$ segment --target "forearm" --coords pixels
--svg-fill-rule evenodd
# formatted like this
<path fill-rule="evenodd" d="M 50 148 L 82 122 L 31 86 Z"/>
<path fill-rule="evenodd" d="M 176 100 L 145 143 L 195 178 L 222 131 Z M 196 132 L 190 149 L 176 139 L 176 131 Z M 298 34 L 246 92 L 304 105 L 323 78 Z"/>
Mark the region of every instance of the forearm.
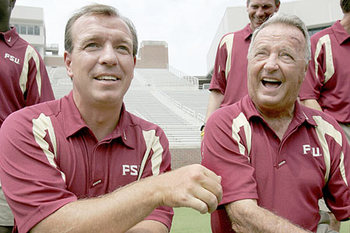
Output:
<path fill-rule="evenodd" d="M 224 98 L 224 96 L 220 91 L 216 90 L 212 90 L 210 93 L 208 103 L 207 111 L 205 119 L 205 123 L 213 112 L 219 108 Z"/>
<path fill-rule="evenodd" d="M 127 233 L 164 233 L 168 233 L 168 229 L 166 226 L 159 222 L 150 220 L 144 220 L 136 225 L 126 232 Z"/>
<path fill-rule="evenodd" d="M 156 176 L 149 177 L 126 186 L 102 197 L 76 201 L 66 205 L 56 211 L 36 225 L 30 232 L 54 233 L 69 232 L 73 233 L 80 232 L 86 233 L 93 232 L 105 233 L 103 232 L 114 233 L 125 232 L 129 230 L 133 233 L 146 232 L 152 230 L 152 233 L 160 233 L 167 232 L 168 229 L 161 223 L 149 220 L 143 221 L 154 209 L 160 206 L 177 207 L 190 207 L 197 210 L 202 213 L 213 212 L 216 208 L 222 197 L 221 178 L 211 171 L 198 164 L 193 164 Z"/>
<path fill-rule="evenodd" d="M 140 222 L 154 210 L 159 204 L 158 198 L 156 192 L 151 192 L 152 188 L 147 188 L 151 185 L 148 179 L 146 179 L 141 182 L 131 184 L 120 189 L 112 193 L 96 198 L 81 200 L 67 204 L 49 216 L 34 227 L 30 232 L 43 232 L 47 233 L 54 232 L 82 232 L 86 233 L 93 232 L 113 232 L 117 233 L 121 232 L 125 232 L 133 226 Z"/>
<path fill-rule="evenodd" d="M 271 212 L 258 206 L 254 200 L 240 200 L 226 205 L 226 210 L 228 214 L 231 221 L 233 230 L 237 232 L 262 233 L 260 232 L 269 233 L 305 233 L 309 232 L 293 224 L 287 220 L 274 214 Z"/>

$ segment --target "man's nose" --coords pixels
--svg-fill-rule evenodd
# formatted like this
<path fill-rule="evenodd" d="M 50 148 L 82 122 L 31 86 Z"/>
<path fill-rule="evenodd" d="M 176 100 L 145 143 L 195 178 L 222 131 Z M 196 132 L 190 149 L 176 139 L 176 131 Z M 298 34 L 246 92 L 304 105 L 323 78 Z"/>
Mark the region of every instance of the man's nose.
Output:
<path fill-rule="evenodd" d="M 262 7 L 259 7 L 256 12 L 256 15 L 259 17 L 263 17 L 265 14 L 265 12 Z"/>
<path fill-rule="evenodd" d="M 102 51 L 101 52 L 100 59 L 100 63 L 103 64 L 112 65 L 116 65 L 118 62 L 118 56 L 116 51 L 113 47 L 112 45 L 105 45 Z"/>
<path fill-rule="evenodd" d="M 272 54 L 266 59 L 265 63 L 264 68 L 269 72 L 277 70 L 279 66 L 278 63 L 278 56 L 273 54 Z"/>

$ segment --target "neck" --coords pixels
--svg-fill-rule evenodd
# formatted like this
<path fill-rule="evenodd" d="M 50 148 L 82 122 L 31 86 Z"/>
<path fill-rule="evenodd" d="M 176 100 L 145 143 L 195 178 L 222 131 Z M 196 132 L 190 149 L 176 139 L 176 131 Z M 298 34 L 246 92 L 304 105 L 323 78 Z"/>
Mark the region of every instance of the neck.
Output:
<path fill-rule="evenodd" d="M 349 35 L 350 33 L 350 13 L 345 13 L 343 18 L 340 22 L 340 23 L 344 28 L 347 32 Z"/>
<path fill-rule="evenodd" d="M 77 107 L 79 110 L 82 117 L 88 126 L 92 131 L 97 139 L 99 141 L 103 139 L 111 133 L 113 132 L 119 122 L 122 105 L 122 102 L 117 106 L 101 107 L 85 106 L 82 104 L 76 103 Z"/>
<path fill-rule="evenodd" d="M 278 112 L 268 113 L 264 113 L 260 112 L 263 118 L 268 124 L 273 131 L 274 131 L 281 141 L 283 137 L 283 136 L 287 130 L 289 125 L 293 118 L 294 112 L 294 106 L 293 109 L 289 111 L 286 112 L 286 111 L 280 113 Z"/>

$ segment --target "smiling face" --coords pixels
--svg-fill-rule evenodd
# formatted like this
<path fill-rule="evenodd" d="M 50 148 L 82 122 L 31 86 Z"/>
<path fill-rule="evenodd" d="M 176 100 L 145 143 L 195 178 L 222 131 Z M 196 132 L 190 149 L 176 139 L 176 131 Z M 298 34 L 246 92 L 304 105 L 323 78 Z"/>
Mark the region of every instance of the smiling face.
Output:
<path fill-rule="evenodd" d="M 294 104 L 297 98 L 300 86 L 304 78 L 307 67 L 307 63 L 305 59 L 305 54 L 306 44 L 305 39 L 301 31 L 296 27 L 278 23 L 280 24 L 272 24 L 262 29 L 257 35 L 253 43 L 250 51 L 248 55 L 248 92 L 258 110 L 265 115 L 273 115 L 285 112 L 293 112 L 294 108 Z"/>
<path fill-rule="evenodd" d="M 269 18 L 271 15 L 278 11 L 280 5 L 276 5 L 275 0 L 251 0 L 247 2 L 247 10 L 250 21 L 250 26 L 253 31 Z"/>
<path fill-rule="evenodd" d="M 86 15 L 79 18 L 72 26 L 72 41 L 73 49 L 71 53 L 65 52 L 64 57 L 68 75 L 72 78 L 73 84 L 73 96 L 78 108 L 80 105 L 91 106 L 106 106 L 110 107 L 117 106 L 121 106 L 124 96 L 130 85 L 133 75 L 135 63 L 135 58 L 133 55 L 133 42 L 131 33 L 125 22 L 117 16 L 93 15 Z"/>

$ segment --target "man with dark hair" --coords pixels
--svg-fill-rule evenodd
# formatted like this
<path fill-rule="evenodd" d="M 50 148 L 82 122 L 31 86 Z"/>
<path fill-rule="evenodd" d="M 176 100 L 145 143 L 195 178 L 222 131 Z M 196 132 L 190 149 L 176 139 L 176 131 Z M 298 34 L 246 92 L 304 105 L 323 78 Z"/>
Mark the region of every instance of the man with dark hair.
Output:
<path fill-rule="evenodd" d="M 246 71 L 247 63 L 247 54 L 251 39 L 251 36 L 255 29 L 259 27 L 264 22 L 272 15 L 279 10 L 280 4 L 280 0 L 247 0 L 247 11 L 250 22 L 247 26 L 238 31 L 229 33 L 223 36 L 219 44 L 216 56 L 215 64 L 210 85 L 210 93 L 205 122 L 206 122 L 212 113 L 220 107 L 226 106 L 234 103 L 238 101 L 247 94 L 247 75 Z M 204 125 L 201 129 L 204 130 Z"/>
<path fill-rule="evenodd" d="M 12 10 L 15 5 L 16 0 L 0 0 L 0 129 L 6 117 L 21 108 L 54 99 L 53 93 L 45 66 L 44 62 L 40 56 L 30 44 L 19 36 L 14 27 L 10 27 L 9 23 Z M 0 233 L 12 232 L 13 224 L 13 216 L 7 204 L 0 185 Z M 4 149 L 0 147 L 0 151 Z"/>
<path fill-rule="evenodd" d="M 213 233 L 236 232 L 277 233 L 316 232 L 320 218 L 318 200 L 323 197 L 325 201 L 338 220 L 347 220 L 350 216 L 350 190 L 348 186 L 350 179 L 350 147 L 342 129 L 333 118 L 324 113 L 299 104 L 297 97 L 307 69 L 310 58 L 310 45 L 308 32 L 304 24 L 298 17 L 275 14 L 254 32 L 248 54 L 248 94 L 237 103 L 218 109 L 208 120 L 202 146 L 202 164 L 222 177 L 223 197 L 217 211 L 212 213 L 212 225 Z"/>
<path fill-rule="evenodd" d="M 3 181 L 4 192 L 15 217 L 17 232 L 85 232 L 165 233 L 170 231 L 173 212 L 171 207 L 191 207 L 203 213 L 214 211 L 221 198 L 221 178 L 199 164 L 189 166 L 170 171 L 170 157 L 168 141 L 162 129 L 156 125 L 139 118 L 126 111 L 123 100 L 133 78 L 136 59 L 137 45 L 136 32 L 131 22 L 119 14 L 115 8 L 106 5 L 94 4 L 82 8 L 71 17 L 66 26 L 64 59 L 68 74 L 73 81 L 73 91 L 61 99 L 20 110 L 6 120 L 0 133 L 0 176 Z"/>

